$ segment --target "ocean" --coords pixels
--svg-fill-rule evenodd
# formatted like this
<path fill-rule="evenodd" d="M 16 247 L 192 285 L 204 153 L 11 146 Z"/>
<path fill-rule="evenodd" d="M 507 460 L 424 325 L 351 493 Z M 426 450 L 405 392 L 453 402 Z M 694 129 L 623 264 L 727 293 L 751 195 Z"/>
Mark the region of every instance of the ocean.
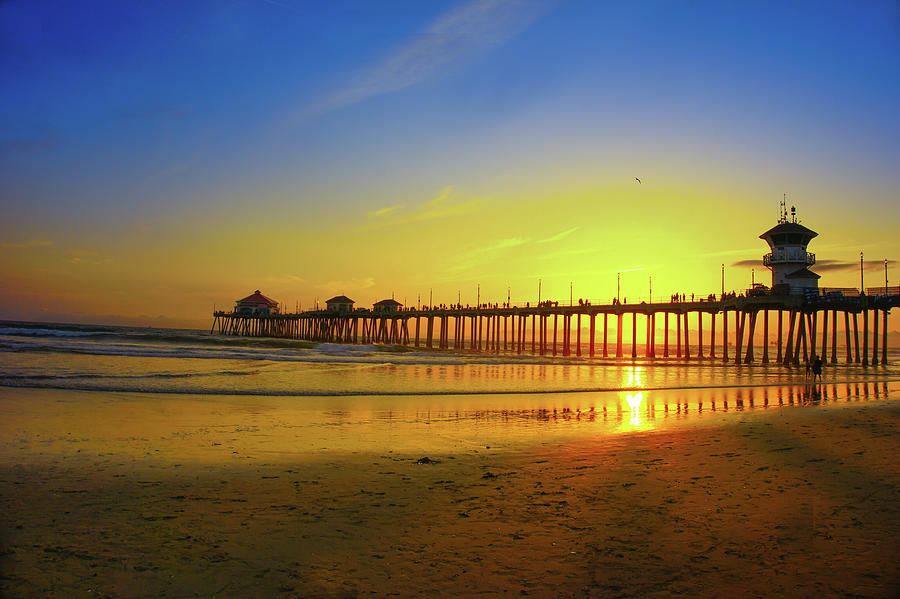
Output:
<path fill-rule="evenodd" d="M 0 386 L 9 387 L 152 394 L 184 394 L 214 396 L 276 396 L 312 405 L 312 398 L 371 398 L 372 402 L 402 410 L 427 408 L 439 411 L 499 412 L 544 410 L 550 413 L 588 413 L 604 410 L 668 410 L 668 402 L 675 397 L 678 412 L 710 409 L 737 408 L 798 400 L 867 397 L 885 394 L 900 378 L 897 349 L 889 351 L 889 366 L 827 365 L 823 385 L 811 396 L 804 369 L 775 364 L 746 366 L 714 360 L 610 359 L 474 353 L 380 345 L 345 345 L 270 338 L 251 338 L 213 335 L 206 331 L 71 324 L 0 322 Z M 656 397 L 664 397 L 665 405 L 656 405 Z"/>

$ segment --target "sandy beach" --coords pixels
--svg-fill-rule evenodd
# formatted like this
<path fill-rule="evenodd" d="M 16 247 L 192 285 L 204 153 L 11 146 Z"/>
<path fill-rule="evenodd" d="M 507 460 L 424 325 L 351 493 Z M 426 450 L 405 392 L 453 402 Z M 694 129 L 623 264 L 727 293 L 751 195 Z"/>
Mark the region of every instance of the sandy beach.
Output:
<path fill-rule="evenodd" d="M 546 597 L 895 597 L 900 591 L 900 461 L 900 406 L 884 386 L 877 396 L 847 398 L 837 389 L 830 400 L 807 406 L 786 406 L 638 422 L 574 422 L 543 426 L 465 416 L 354 419 L 354 410 L 328 414 L 312 428 L 286 398 L 216 398 L 0 388 L 0 561 L 0 590 L 4 597 L 319 597 L 523 596 Z M 655 406 L 667 392 L 654 393 Z"/>

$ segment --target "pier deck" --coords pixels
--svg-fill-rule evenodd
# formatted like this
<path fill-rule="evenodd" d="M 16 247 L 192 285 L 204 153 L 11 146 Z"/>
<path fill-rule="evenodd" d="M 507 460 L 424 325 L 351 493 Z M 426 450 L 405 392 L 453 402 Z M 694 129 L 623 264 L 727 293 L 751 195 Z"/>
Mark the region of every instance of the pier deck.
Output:
<path fill-rule="evenodd" d="M 428 307 L 385 312 L 362 309 L 344 312 L 322 310 L 270 315 L 252 315 L 215 311 L 211 334 L 290 338 L 321 342 L 366 344 L 380 343 L 463 351 L 563 356 L 582 355 L 624 358 L 625 330 L 631 327 L 630 358 L 637 358 L 642 344 L 641 358 L 714 359 L 748 364 L 756 362 L 755 349 L 762 347 L 761 363 L 797 364 L 808 361 L 817 353 L 834 364 L 843 356 L 848 363 L 886 364 L 889 309 L 900 306 L 900 294 L 859 296 L 727 296 L 723 299 L 682 302 L 562 306 L 547 303 L 539 306 Z M 638 339 L 637 327 L 639 319 L 644 319 L 644 339 Z M 614 319 L 615 343 L 609 343 L 610 323 Z M 843 338 L 838 336 L 838 320 L 842 320 Z M 602 320 L 602 332 L 597 340 L 598 320 Z M 769 356 L 773 333 L 775 356 Z M 581 343 L 586 323 L 588 340 Z M 656 339 L 658 331 L 662 333 L 661 345 Z M 756 326 L 761 319 L 762 331 Z M 733 328 L 729 335 L 729 320 Z"/>

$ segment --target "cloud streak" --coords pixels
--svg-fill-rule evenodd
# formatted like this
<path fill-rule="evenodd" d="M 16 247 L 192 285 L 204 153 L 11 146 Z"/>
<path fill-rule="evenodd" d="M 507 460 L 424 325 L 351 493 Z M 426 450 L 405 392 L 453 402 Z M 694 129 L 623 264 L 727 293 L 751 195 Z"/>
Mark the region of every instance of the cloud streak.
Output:
<path fill-rule="evenodd" d="M 449 272 L 457 273 L 471 269 L 477 266 L 481 266 L 490 262 L 498 258 L 506 250 L 524 245 L 530 242 L 527 239 L 519 237 L 498 239 L 486 245 L 474 248 L 462 254 L 448 269 Z"/>
<path fill-rule="evenodd" d="M 548 243 L 558 241 L 568 236 L 576 231 L 580 229 L 580 226 L 576 226 L 569 229 L 561 232 L 557 234 L 547 238 L 538 240 L 537 243 Z"/>
<path fill-rule="evenodd" d="M 366 213 L 368 216 L 374 218 L 380 218 L 388 215 L 395 212 L 403 207 L 402 205 L 394 205 L 392 206 L 384 207 L 371 212 Z"/>
<path fill-rule="evenodd" d="M 746 259 L 737 261 L 731 264 L 732 267 L 745 268 L 763 268 L 764 266 L 762 260 L 756 259 Z"/>
<path fill-rule="evenodd" d="M 435 77 L 452 65 L 469 61 L 493 47 L 504 43 L 522 31 L 542 15 L 547 3 L 539 0 L 472 0 L 441 15 L 418 35 L 377 62 L 350 75 L 346 82 L 299 111 L 295 121 L 301 121 L 361 102 L 367 99 L 413 86 Z"/>
<path fill-rule="evenodd" d="M 479 198 L 461 199 L 455 196 L 453 186 L 446 186 L 433 198 L 425 201 L 408 210 L 402 204 L 385 207 L 366 213 L 373 226 L 378 227 L 382 226 L 406 224 L 414 222 L 439 219 L 462 215 L 475 211 L 481 206 L 483 200 Z"/>
<path fill-rule="evenodd" d="M 859 262 L 855 261 L 844 261 L 829 259 L 816 260 L 816 264 L 811 267 L 815 272 L 821 272 L 859 271 Z M 741 260 L 733 263 L 731 266 L 745 268 L 765 268 L 761 260 Z M 864 264 L 864 271 L 877 271 L 884 268 L 884 260 L 877 261 L 866 261 Z M 898 262 L 894 260 L 887 260 L 889 267 L 894 265 Z"/>

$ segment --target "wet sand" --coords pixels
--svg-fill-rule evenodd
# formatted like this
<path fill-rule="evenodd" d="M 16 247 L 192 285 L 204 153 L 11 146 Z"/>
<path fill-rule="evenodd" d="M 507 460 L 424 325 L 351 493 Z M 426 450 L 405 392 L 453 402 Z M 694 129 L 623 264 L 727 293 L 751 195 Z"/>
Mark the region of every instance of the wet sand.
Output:
<path fill-rule="evenodd" d="M 423 418 L 419 415 L 355 419 L 353 411 L 329 413 L 313 427 L 306 425 L 311 412 L 293 409 L 286 399 L 132 395 L 0 388 L 0 595 L 7 597 L 361 597 L 481 596 L 586 597 L 897 597 L 900 590 L 900 404 L 885 393 L 865 401 L 834 395 L 832 400 L 805 407 L 777 407 L 682 418 L 628 419 L 559 422 L 550 427 L 497 417 Z"/>

